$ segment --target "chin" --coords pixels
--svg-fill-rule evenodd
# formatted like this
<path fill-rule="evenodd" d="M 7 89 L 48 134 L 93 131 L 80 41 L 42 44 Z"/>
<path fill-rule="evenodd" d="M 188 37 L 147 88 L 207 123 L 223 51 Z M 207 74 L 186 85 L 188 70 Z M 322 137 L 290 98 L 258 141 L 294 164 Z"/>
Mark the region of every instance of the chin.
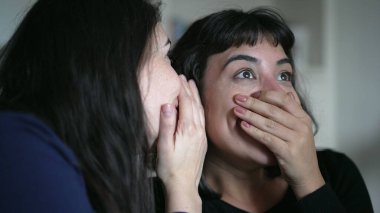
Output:
<path fill-rule="evenodd" d="M 259 164 L 261 164 L 265 166 L 272 166 L 277 165 L 277 161 L 272 151 L 271 151 L 264 145 L 260 142 L 254 139 L 250 136 L 243 130 L 241 128 L 238 124 L 240 123 L 240 120 L 238 119 L 235 126 L 235 130 L 237 134 L 232 137 L 238 142 L 236 143 L 246 144 L 242 146 L 246 148 L 246 150 L 240 150 L 243 152 L 248 155 L 251 159 L 255 161 Z"/>
<path fill-rule="evenodd" d="M 264 164 L 267 166 L 274 166 L 278 164 L 277 160 L 273 154 L 274 153 L 270 153 L 270 156 L 268 156 L 268 159 L 266 163 Z"/>
<path fill-rule="evenodd" d="M 249 141 L 243 140 L 239 142 L 242 143 L 249 144 L 249 146 L 243 146 L 246 148 L 243 150 L 239 150 L 236 152 L 244 153 L 245 158 L 255 164 L 261 167 L 263 167 L 274 166 L 278 164 L 278 162 L 273 152 L 272 152 L 265 146 L 261 143 L 257 141 L 253 141 L 251 140 Z"/>
<path fill-rule="evenodd" d="M 263 165 L 268 166 L 274 166 L 278 164 L 277 160 L 274 154 L 269 149 L 264 146 L 263 146 L 261 151 L 263 156 L 262 155 L 263 160 L 262 158 Z"/>

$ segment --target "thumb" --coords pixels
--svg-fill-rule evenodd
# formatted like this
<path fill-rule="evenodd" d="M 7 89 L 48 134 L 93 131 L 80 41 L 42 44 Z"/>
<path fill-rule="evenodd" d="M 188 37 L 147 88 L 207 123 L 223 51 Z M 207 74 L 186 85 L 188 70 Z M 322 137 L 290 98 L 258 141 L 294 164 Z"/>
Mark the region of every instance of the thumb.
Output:
<path fill-rule="evenodd" d="M 161 107 L 160 120 L 159 133 L 157 147 L 157 152 L 159 153 L 163 152 L 162 154 L 166 153 L 170 151 L 174 150 L 174 134 L 176 129 L 177 111 L 175 107 L 171 104 L 166 104 Z"/>

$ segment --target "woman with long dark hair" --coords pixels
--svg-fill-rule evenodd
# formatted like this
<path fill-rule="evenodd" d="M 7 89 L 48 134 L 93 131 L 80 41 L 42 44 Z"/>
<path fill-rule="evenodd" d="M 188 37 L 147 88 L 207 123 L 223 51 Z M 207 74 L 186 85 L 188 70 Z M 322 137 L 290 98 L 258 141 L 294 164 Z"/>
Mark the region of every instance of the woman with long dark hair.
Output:
<path fill-rule="evenodd" d="M 159 6 L 146 1 L 122 0 L 39 0 L 31 8 L 11 38 L 1 51 L 0 64 L 0 212 L 155 212 L 152 181 L 156 170 L 165 187 L 167 202 L 166 211 L 196 211 L 201 207 L 197 189 L 207 144 L 205 139 L 203 111 L 194 83 L 178 76 L 170 65 L 167 55 L 170 43 L 160 24 Z"/>

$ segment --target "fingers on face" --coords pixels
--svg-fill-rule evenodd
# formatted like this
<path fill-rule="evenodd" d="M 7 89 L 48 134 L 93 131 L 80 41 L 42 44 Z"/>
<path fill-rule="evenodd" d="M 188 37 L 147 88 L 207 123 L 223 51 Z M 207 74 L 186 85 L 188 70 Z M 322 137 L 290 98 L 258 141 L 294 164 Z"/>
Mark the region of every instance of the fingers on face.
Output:
<path fill-rule="evenodd" d="M 174 147 L 174 142 L 173 144 L 174 139 L 174 135 L 176 128 L 177 111 L 174 105 L 170 104 L 166 104 L 161 107 L 160 124 L 158 141 L 157 146 L 158 151 L 172 150 Z"/>
<path fill-rule="evenodd" d="M 192 119 L 193 110 L 192 107 L 188 107 L 192 105 L 191 94 L 186 78 L 184 77 L 186 76 L 180 75 L 181 84 L 181 88 L 179 96 L 179 115 L 178 122 L 179 126 L 183 125 L 183 123 Z"/>
<path fill-rule="evenodd" d="M 276 155 L 278 155 L 282 156 L 287 149 L 288 144 L 278 137 L 274 135 L 264 131 L 252 125 L 245 121 L 242 121 L 240 125 L 245 132 L 253 138 L 262 143 L 270 150 Z"/>
<path fill-rule="evenodd" d="M 199 92 L 195 83 L 192 79 L 191 81 L 190 79 L 189 84 L 193 96 L 194 98 L 194 102 L 193 107 L 194 105 L 195 111 L 198 113 L 194 116 L 197 116 L 202 126 L 205 126 L 205 121 L 203 105 L 202 105 L 200 97 Z"/>
<path fill-rule="evenodd" d="M 270 91 L 263 92 L 258 99 L 251 97 L 247 97 L 243 98 L 239 95 L 235 96 L 235 100 L 238 105 L 249 110 L 244 115 L 249 118 L 248 122 L 256 122 L 253 120 L 261 116 L 259 120 L 263 128 L 266 127 L 269 129 L 275 129 L 275 127 L 282 127 L 287 128 L 293 130 L 303 129 L 303 126 L 311 126 L 310 119 L 308 115 L 298 103 L 294 97 L 293 93 L 289 93 Z M 241 114 L 234 113 L 240 117 Z"/>
<path fill-rule="evenodd" d="M 265 117 L 260 114 L 250 111 L 240 106 L 236 106 L 238 107 L 235 107 L 234 112 L 238 117 L 244 121 L 245 121 L 254 126 L 254 127 L 271 134 L 282 139 L 284 141 L 290 141 L 294 136 L 294 131 L 293 131 L 286 126 L 279 122 Z"/>
<path fill-rule="evenodd" d="M 186 76 L 180 75 L 181 82 L 182 86 L 181 92 L 179 98 L 180 112 L 180 116 L 181 118 L 181 114 L 184 116 L 189 116 L 186 118 L 192 118 L 196 125 L 200 125 L 204 126 L 204 113 L 199 94 L 198 90 L 193 80 L 187 81 L 185 77 Z M 182 114 L 181 110 L 185 112 Z"/>
<path fill-rule="evenodd" d="M 283 92 L 271 91 L 264 91 L 260 97 L 260 100 L 274 105 L 284 110 L 292 115 L 298 119 L 299 119 L 307 123 L 309 123 L 310 119 L 310 116 L 305 112 L 300 103 L 300 101 L 295 91 L 293 92 L 286 92 L 288 93 Z"/>

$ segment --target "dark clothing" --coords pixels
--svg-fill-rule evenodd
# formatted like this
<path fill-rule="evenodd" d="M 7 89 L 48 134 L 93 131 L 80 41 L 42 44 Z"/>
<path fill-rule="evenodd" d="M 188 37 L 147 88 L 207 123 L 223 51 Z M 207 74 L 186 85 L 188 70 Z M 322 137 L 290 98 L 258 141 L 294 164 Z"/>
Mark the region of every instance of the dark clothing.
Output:
<path fill-rule="evenodd" d="M 30 213 L 53 212 L 72 213 L 79 212 L 84 213 L 93 211 L 86 193 L 86 189 L 84 180 L 79 168 L 77 159 L 72 151 L 51 129 L 38 119 L 32 115 L 23 113 L 5 112 L 0 112 L 0 212 L 26 212 Z"/>
<path fill-rule="evenodd" d="M 366 213 L 374 212 L 367 189 L 363 179 L 357 167 L 346 155 L 330 150 L 317 151 L 319 166 L 322 174 L 326 183 L 326 184 L 314 192 L 308 195 L 299 201 L 297 201 L 294 194 L 290 188 L 288 190 L 283 199 L 276 205 L 266 212 L 271 213 L 287 212 L 322 213 L 339 213 L 341 212 Z M 231 205 L 219 199 L 203 199 L 203 213 L 244 213 L 246 212 Z"/>

